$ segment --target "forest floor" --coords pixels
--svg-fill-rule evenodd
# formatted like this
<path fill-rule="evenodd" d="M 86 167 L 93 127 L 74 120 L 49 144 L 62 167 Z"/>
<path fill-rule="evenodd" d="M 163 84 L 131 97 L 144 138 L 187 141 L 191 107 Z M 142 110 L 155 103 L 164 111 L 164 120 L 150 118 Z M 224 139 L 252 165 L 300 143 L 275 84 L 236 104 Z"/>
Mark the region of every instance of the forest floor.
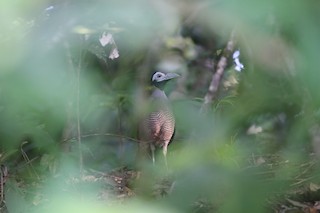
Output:
<path fill-rule="evenodd" d="M 63 186 L 61 190 L 65 192 L 72 192 L 85 191 L 93 186 L 98 186 L 91 196 L 94 199 L 102 202 L 107 201 L 111 201 L 117 204 L 137 196 L 135 186 L 135 182 L 140 178 L 141 172 L 123 167 L 106 173 L 95 171 L 86 172 L 79 178 L 68 178 Z M 313 213 L 320 212 L 320 185 L 314 182 L 314 177 L 310 176 L 310 172 L 315 169 L 316 160 L 299 165 L 301 172 L 292 182 L 290 190 L 280 195 L 276 195 L 271 198 L 266 200 L 265 205 L 268 212 L 285 213 L 301 212 L 308 213 Z M 2 184 L 1 189 L 5 186 L 4 194 L 1 193 L 2 204 L 0 208 L 0 213 L 4 212 L 8 212 L 6 205 L 6 193 L 18 188 L 25 199 L 32 203 L 32 207 L 40 206 L 47 202 L 48 197 L 42 193 L 39 192 L 42 188 L 41 184 L 36 184 L 32 183 L 28 185 L 19 180 L 10 181 L 10 175 L 0 179 L 5 180 L 10 184 Z M 165 196 L 170 196 L 171 191 L 175 189 L 172 184 L 162 180 L 153 190 L 152 195 L 155 200 Z M 214 210 L 220 207 L 213 207 L 210 202 L 200 200 L 195 202 L 195 212 L 215 212 Z M 265 172 L 258 174 L 259 178 L 264 178 L 264 180 L 273 179 L 273 169 L 265 170 Z M 265 159 L 259 159 L 257 163 L 262 167 L 273 167 L 274 165 L 266 164 Z M 26 192 L 28 188 L 36 189 L 30 194 L 34 195 L 26 199 L 28 193 Z M 278 161 L 277 164 L 282 163 Z"/>

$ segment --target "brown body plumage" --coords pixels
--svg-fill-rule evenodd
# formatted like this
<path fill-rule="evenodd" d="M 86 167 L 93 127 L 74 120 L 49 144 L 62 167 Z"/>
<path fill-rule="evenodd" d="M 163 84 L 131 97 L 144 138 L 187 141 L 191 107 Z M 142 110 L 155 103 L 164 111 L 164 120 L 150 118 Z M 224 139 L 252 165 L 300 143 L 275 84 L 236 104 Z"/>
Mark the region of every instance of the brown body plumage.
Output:
<path fill-rule="evenodd" d="M 154 164 L 155 158 L 154 152 L 156 148 L 162 148 L 166 163 L 167 148 L 169 144 L 172 139 L 175 129 L 175 120 L 167 97 L 163 90 L 165 82 L 179 75 L 173 74 L 166 74 L 158 72 L 152 76 L 154 81 L 156 77 L 163 77 L 162 81 L 158 81 L 154 82 L 155 88 L 150 98 L 148 105 L 148 109 L 145 114 L 139 125 L 139 138 L 140 142 L 139 147 L 140 155 L 145 156 L 150 156 Z"/>

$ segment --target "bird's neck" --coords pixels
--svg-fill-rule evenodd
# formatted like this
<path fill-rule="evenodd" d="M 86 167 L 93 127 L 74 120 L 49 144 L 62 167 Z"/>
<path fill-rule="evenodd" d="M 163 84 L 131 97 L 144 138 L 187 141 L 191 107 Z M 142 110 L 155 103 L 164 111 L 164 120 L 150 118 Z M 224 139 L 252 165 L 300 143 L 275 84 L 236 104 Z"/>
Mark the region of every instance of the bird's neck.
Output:
<path fill-rule="evenodd" d="M 152 96 L 151 97 L 155 99 L 164 100 L 168 100 L 168 99 L 164 91 L 156 87 L 155 87 L 152 93 Z"/>
<path fill-rule="evenodd" d="M 154 82 L 152 83 L 154 87 L 155 87 L 163 91 L 165 86 L 167 82 L 168 81 L 162 81 L 160 82 Z"/>

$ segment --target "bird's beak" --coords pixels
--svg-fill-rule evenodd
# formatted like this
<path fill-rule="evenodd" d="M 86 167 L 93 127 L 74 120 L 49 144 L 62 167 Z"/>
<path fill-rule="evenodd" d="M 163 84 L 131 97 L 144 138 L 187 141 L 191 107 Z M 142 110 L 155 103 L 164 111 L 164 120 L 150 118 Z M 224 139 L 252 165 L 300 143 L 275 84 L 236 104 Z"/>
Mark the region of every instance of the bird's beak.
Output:
<path fill-rule="evenodd" d="M 169 80 L 175 78 L 180 77 L 180 75 L 175 73 L 168 73 L 165 75 L 165 79 L 163 80 Z"/>

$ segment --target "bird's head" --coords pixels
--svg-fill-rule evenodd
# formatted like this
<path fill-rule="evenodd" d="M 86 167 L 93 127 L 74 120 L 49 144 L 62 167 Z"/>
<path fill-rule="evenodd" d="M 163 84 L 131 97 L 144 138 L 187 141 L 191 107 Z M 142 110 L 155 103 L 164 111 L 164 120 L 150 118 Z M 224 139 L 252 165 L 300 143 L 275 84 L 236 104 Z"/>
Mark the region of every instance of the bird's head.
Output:
<path fill-rule="evenodd" d="M 159 88 L 159 89 L 163 89 L 164 85 L 170 80 L 178 77 L 181 76 L 175 73 L 165 73 L 161 72 L 157 71 L 159 72 L 155 72 L 152 77 L 152 85 L 153 85 Z"/>

